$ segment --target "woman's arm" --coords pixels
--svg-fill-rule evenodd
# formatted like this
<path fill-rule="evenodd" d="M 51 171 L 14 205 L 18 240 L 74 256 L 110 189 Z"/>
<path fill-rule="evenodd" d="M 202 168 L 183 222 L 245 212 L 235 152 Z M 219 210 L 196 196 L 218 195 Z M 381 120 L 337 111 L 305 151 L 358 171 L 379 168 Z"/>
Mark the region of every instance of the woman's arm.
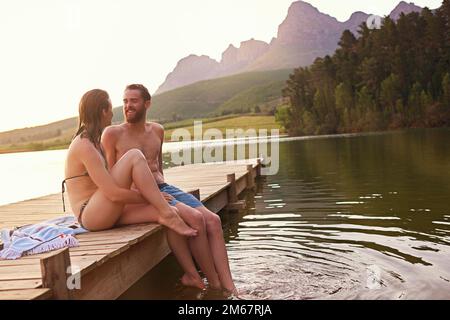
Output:
<path fill-rule="evenodd" d="M 114 202 L 125 203 L 129 204 L 136 203 L 147 203 L 147 201 L 142 197 L 140 193 L 129 189 L 119 187 L 116 183 L 114 179 L 107 170 L 104 165 L 100 155 L 90 141 L 81 141 L 78 147 L 77 154 L 85 167 L 90 177 L 100 190 L 105 194 L 107 198 Z"/>

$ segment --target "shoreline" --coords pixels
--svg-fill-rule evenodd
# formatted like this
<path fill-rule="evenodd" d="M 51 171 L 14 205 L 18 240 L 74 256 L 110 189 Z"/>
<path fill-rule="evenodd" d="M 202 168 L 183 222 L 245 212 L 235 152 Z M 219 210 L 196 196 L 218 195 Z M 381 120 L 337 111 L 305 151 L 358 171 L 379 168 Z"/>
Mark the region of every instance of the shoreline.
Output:
<path fill-rule="evenodd" d="M 286 134 L 280 134 L 278 137 L 280 138 L 280 142 L 284 141 L 297 140 L 305 140 L 327 138 L 351 137 L 358 136 L 379 134 L 398 133 L 403 131 L 412 130 L 425 130 L 429 129 L 433 130 L 441 130 L 450 129 L 450 127 L 435 127 L 433 128 L 405 128 L 392 130 L 378 131 L 372 131 L 352 133 L 341 133 L 322 135 L 293 136 L 290 136 Z M 57 147 L 41 148 L 43 149 L 36 150 L 32 148 L 26 149 L 28 148 L 14 149 L 10 150 L 6 149 L 0 149 L 0 155 L 5 154 L 19 153 L 32 152 L 47 151 L 58 150 L 64 150 L 68 148 L 70 144 L 68 144 L 63 146 Z M 215 140 L 194 140 L 194 139 L 190 141 L 185 143 L 195 143 L 196 141 L 209 142 Z M 183 142 L 181 141 L 166 141 L 164 144 L 166 145 L 172 143 Z M 250 138 L 253 139 L 259 139 L 256 137 L 245 137 L 241 139 L 244 141 Z M 232 139 L 221 139 L 220 142 L 228 140 L 236 140 L 236 138 Z M 190 147 L 195 148 L 195 144 Z M 267 136 L 268 139 L 270 136 Z"/>

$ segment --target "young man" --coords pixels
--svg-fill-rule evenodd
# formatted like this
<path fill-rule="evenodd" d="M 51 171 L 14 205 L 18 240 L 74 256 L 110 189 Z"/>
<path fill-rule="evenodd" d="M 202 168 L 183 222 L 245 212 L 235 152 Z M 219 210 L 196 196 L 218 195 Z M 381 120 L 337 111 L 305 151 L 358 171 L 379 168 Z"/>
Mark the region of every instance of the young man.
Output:
<path fill-rule="evenodd" d="M 142 84 L 133 84 L 127 86 L 124 92 L 123 103 L 123 110 L 125 120 L 124 124 L 111 126 L 104 130 L 101 141 L 105 152 L 108 167 L 112 168 L 119 158 L 130 149 L 138 149 L 142 151 L 161 191 L 170 204 L 177 208 L 182 219 L 190 226 L 198 231 L 198 236 L 188 239 L 167 229 L 168 244 L 185 272 L 181 280 L 184 285 L 197 287 L 203 289 L 204 284 L 195 267 L 192 255 L 208 280 L 210 286 L 215 289 L 224 289 L 232 293 L 237 294 L 231 275 L 222 229 L 220 217 L 209 210 L 193 196 L 165 183 L 162 164 L 162 146 L 164 138 L 164 129 L 162 125 L 152 122 L 146 122 L 146 116 L 151 104 L 151 97 L 147 89 Z M 136 210 L 136 205 L 125 206 L 125 211 L 121 223 L 126 222 L 127 216 L 126 212 L 131 208 L 135 209 L 133 214 L 152 215 L 142 205 L 142 211 Z"/>

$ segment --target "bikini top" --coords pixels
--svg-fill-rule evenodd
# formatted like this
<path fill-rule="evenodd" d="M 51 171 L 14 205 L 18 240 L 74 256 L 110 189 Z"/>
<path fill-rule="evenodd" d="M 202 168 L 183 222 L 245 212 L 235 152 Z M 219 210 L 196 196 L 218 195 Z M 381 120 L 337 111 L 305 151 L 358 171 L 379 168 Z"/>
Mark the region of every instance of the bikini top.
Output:
<path fill-rule="evenodd" d="M 71 177 L 67 178 L 62 181 L 61 188 L 61 194 L 62 198 L 63 210 L 65 213 L 65 202 L 64 198 L 65 188 L 66 181 L 69 180 L 82 177 L 89 177 L 89 173 L 86 171 L 84 174 Z M 104 162 L 105 167 L 108 171 L 107 163 L 102 149 L 100 149 L 100 152 L 102 156 L 105 161 Z"/>
<path fill-rule="evenodd" d="M 65 189 L 64 185 L 65 185 L 67 180 L 83 177 L 89 177 L 89 175 L 87 171 L 84 174 L 71 177 L 67 178 L 62 181 L 62 186 L 61 184 L 62 189 L 61 193 L 62 197 L 63 210 L 65 213 L 65 202 L 64 197 Z"/>

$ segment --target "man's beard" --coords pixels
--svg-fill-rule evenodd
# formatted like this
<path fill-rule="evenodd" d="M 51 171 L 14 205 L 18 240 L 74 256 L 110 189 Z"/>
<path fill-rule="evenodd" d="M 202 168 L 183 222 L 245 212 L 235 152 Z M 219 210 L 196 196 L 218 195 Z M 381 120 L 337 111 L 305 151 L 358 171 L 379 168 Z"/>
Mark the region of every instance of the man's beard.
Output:
<path fill-rule="evenodd" d="M 125 114 L 125 118 L 128 123 L 136 123 L 142 121 L 142 120 L 145 116 L 145 109 L 142 109 L 138 111 L 134 109 L 135 113 L 131 118 L 128 118 L 126 112 Z"/>

